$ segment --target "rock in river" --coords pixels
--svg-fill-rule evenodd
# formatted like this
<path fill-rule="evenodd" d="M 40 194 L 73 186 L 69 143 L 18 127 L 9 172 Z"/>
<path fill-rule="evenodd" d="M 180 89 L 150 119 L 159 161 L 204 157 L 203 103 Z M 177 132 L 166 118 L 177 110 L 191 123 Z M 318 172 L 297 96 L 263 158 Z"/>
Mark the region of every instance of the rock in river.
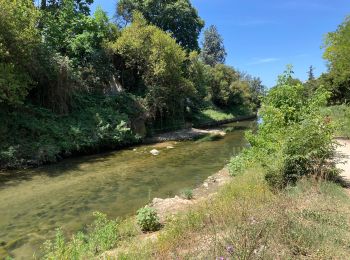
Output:
<path fill-rule="evenodd" d="M 160 152 L 158 150 L 154 149 L 150 151 L 151 154 L 156 156 L 159 155 Z"/>

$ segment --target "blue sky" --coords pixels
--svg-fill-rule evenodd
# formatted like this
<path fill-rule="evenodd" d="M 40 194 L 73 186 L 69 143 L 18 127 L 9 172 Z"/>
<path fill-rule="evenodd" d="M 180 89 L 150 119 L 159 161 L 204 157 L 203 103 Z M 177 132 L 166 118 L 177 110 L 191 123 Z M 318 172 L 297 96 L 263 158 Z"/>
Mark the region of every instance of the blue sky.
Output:
<path fill-rule="evenodd" d="M 318 75 L 327 70 L 326 63 L 322 58 L 323 51 L 321 48 L 324 36 L 327 32 L 334 31 L 350 12 L 350 3 L 346 0 L 227 0 L 192 0 L 193 5 L 197 8 L 199 14 L 206 23 L 206 27 L 212 24 L 216 25 L 223 38 L 228 55 L 226 63 L 240 70 L 261 78 L 266 86 L 274 86 L 277 77 L 284 69 L 286 64 L 293 64 L 295 73 L 298 78 L 305 80 L 307 76 L 307 72 L 310 65 L 315 67 L 315 74 Z M 115 12 L 116 0 L 95 0 L 93 9 L 99 5 L 112 17 Z"/>

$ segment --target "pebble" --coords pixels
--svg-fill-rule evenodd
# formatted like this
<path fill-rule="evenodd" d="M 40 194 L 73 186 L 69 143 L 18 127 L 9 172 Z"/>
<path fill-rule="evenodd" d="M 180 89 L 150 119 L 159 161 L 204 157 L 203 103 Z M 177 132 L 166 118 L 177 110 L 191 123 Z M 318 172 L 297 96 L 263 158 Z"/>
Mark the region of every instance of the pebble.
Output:
<path fill-rule="evenodd" d="M 159 155 L 160 152 L 158 150 L 154 149 L 150 151 L 151 154 L 155 156 Z"/>

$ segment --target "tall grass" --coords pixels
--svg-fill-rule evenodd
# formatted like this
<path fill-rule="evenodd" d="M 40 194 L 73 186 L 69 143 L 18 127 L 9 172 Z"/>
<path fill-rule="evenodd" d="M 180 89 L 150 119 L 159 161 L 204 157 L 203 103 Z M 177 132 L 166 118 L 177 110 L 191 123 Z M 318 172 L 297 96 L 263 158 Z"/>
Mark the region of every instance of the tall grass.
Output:
<path fill-rule="evenodd" d="M 221 190 L 216 197 L 205 202 L 185 214 L 179 215 L 168 221 L 164 229 L 159 235 L 157 240 L 152 242 L 148 240 L 143 243 L 135 241 L 113 255 L 119 259 L 133 259 L 137 258 L 148 259 L 306 259 L 346 259 L 350 254 L 349 242 L 350 238 L 350 203 L 348 197 L 338 185 L 330 182 L 317 182 L 309 179 L 302 179 L 294 186 L 277 193 L 272 192 L 265 180 L 262 170 L 250 170 L 246 175 L 241 175 Z"/>

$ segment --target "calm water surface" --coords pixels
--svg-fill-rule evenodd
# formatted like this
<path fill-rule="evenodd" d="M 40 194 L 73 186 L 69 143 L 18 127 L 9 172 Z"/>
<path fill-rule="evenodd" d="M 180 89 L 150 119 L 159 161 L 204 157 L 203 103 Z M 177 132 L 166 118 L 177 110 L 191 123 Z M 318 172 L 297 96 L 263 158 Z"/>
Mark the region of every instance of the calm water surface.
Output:
<path fill-rule="evenodd" d="M 175 149 L 168 149 L 163 145 L 146 145 L 121 151 L 104 154 L 68 159 L 56 164 L 35 169 L 11 172 L 15 177 L 8 178 L 0 175 L 0 259 L 6 252 L 17 259 L 30 259 L 34 254 L 38 255 L 42 242 L 53 236 L 57 227 L 62 227 L 65 232 L 69 234 L 82 228 L 93 221 L 92 212 L 99 211 L 105 213 L 111 218 L 135 214 L 136 210 L 155 197 L 163 198 L 177 194 L 184 188 L 193 188 L 202 183 L 206 178 L 222 168 L 233 154 L 238 154 L 247 144 L 243 129 L 233 131 L 220 140 L 209 142 L 188 141 L 184 142 L 172 142 L 165 145 L 173 145 Z M 228 125 L 249 128 L 254 126 L 254 122 L 248 121 Z M 155 148 L 161 151 L 159 156 L 152 156 L 149 151 Z"/>

